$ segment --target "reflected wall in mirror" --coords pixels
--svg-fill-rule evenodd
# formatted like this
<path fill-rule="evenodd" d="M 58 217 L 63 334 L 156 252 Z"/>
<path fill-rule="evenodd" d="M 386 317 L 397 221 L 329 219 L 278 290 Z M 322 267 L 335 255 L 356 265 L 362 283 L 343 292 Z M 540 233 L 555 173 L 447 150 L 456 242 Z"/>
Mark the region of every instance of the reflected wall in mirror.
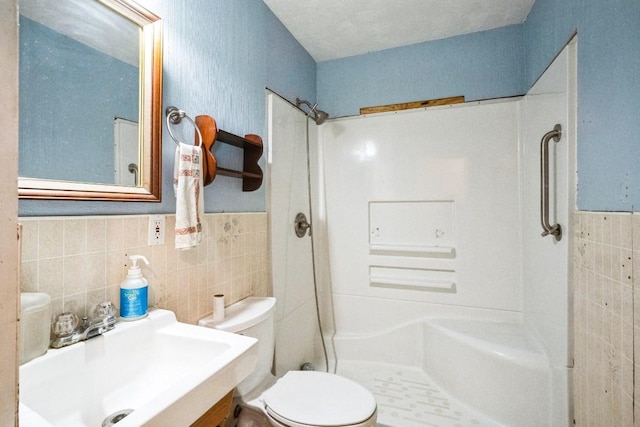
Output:
<path fill-rule="evenodd" d="M 161 22 L 158 17 L 128 0 L 20 0 L 20 94 L 19 193 L 22 198 L 159 201 L 161 194 L 161 89 L 162 81 Z"/>

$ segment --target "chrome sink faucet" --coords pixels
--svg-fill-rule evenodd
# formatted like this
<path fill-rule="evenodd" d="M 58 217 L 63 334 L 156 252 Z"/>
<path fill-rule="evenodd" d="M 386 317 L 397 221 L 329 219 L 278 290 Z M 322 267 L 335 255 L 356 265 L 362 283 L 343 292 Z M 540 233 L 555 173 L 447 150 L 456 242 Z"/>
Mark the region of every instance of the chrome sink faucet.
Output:
<path fill-rule="evenodd" d="M 115 309 L 112 303 L 107 301 L 99 304 L 95 307 L 92 318 L 84 317 L 81 322 L 76 314 L 69 312 L 65 312 L 57 315 L 53 321 L 51 329 L 54 337 L 50 343 L 50 348 L 59 348 L 83 341 L 102 334 L 107 331 L 114 329 L 116 324 Z"/>

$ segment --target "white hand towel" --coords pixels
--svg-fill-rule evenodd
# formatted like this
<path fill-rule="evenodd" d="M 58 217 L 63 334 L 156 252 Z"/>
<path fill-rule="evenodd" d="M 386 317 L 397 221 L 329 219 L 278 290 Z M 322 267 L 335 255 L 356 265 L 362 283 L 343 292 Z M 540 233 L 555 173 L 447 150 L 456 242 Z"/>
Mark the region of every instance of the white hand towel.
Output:
<path fill-rule="evenodd" d="M 201 174 L 202 168 L 202 155 L 200 146 L 189 145 L 179 142 L 175 155 L 174 174 L 174 188 L 176 199 L 175 249 L 189 249 L 195 247 L 201 240 L 203 228 L 201 222 L 204 218 L 203 185 Z"/>

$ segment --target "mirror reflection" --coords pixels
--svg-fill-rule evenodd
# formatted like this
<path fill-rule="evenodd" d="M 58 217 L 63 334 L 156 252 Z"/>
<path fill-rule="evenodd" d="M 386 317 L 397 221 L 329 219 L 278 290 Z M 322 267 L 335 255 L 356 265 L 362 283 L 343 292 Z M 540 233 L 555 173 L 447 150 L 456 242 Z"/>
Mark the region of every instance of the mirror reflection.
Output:
<path fill-rule="evenodd" d="M 35 178 L 123 185 L 136 185 L 135 175 L 138 159 L 139 32 L 140 27 L 97 2 L 75 1 L 48 2 L 47 7 L 38 6 L 38 0 L 20 0 L 20 116 L 19 175 Z M 108 34 L 117 34 L 121 40 L 115 40 Z"/>
<path fill-rule="evenodd" d="M 161 52 L 159 18 L 129 0 L 20 0 L 20 122 L 19 169 L 21 197 L 54 198 L 159 199 L 160 163 L 153 155 L 160 155 L 161 107 Z"/>

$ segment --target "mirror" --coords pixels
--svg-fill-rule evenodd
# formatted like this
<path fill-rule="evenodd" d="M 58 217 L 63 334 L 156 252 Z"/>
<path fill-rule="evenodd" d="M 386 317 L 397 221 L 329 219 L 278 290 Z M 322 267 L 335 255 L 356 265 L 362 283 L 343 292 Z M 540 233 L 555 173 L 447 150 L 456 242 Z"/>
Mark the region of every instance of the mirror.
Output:
<path fill-rule="evenodd" d="M 43 199 L 100 200 L 161 201 L 162 70 L 161 19 L 130 0 L 20 0 L 20 99 L 19 194 L 20 198 Z"/>

